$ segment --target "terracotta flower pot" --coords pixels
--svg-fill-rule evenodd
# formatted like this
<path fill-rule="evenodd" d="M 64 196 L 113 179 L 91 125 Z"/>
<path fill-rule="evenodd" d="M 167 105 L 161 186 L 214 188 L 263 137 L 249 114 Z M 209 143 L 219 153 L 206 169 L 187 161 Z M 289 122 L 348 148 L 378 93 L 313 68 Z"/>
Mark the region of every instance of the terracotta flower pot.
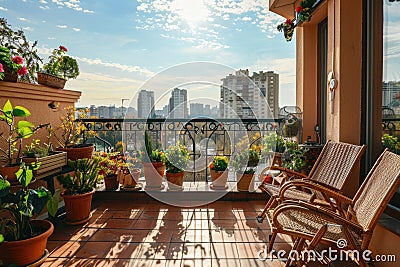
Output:
<path fill-rule="evenodd" d="M 252 181 L 255 174 L 248 174 L 236 173 L 237 183 L 237 190 L 240 191 L 247 192 L 249 191 L 250 185 Z"/>
<path fill-rule="evenodd" d="M 16 166 L 4 166 L 0 168 L 0 172 L 1 174 L 4 178 L 7 177 L 7 179 L 11 184 L 15 184 L 18 183 L 15 173 L 19 170 L 20 166 L 18 165 Z"/>
<path fill-rule="evenodd" d="M 39 84 L 48 86 L 54 88 L 63 89 L 65 85 L 66 81 L 65 79 L 59 78 L 55 76 L 44 73 L 38 72 L 37 74 L 38 78 L 38 82 Z"/>
<path fill-rule="evenodd" d="M 79 145 L 79 147 L 71 147 L 65 148 L 59 147 L 55 149 L 58 151 L 63 151 L 67 153 L 67 159 L 70 160 L 76 161 L 78 159 L 88 158 L 92 158 L 94 149 L 94 145 L 92 144 L 85 144 L 83 145 Z"/>
<path fill-rule="evenodd" d="M 117 180 L 118 180 L 119 183 L 122 184 L 123 188 L 127 189 L 128 188 L 134 188 L 137 186 L 140 176 L 141 171 L 142 170 L 134 168 L 136 169 L 131 169 L 129 173 L 124 173 L 123 171 L 119 171 Z"/>
<path fill-rule="evenodd" d="M 47 221 L 43 220 L 33 220 L 31 223 L 34 229 L 42 233 L 32 238 L 18 241 L 6 241 L 0 244 L 0 261 L 2 261 L 4 266 L 14 263 L 18 266 L 24 266 L 29 265 L 36 262 L 43 257 L 46 248 L 47 242 L 48 237 L 53 233 L 54 229 L 53 224 Z"/>
<path fill-rule="evenodd" d="M 210 169 L 210 174 L 212 181 L 212 186 L 218 188 L 224 188 L 226 185 L 228 177 L 228 170 L 222 171 L 216 171 L 212 169 Z"/>
<path fill-rule="evenodd" d="M 168 186 L 170 190 L 181 190 L 183 189 L 182 184 L 183 186 L 183 178 L 185 174 L 184 170 L 183 172 L 176 173 L 172 173 L 166 172 L 167 182 L 168 180 Z"/>
<path fill-rule="evenodd" d="M 105 189 L 108 190 L 114 190 L 118 189 L 119 185 L 119 183 L 117 179 L 117 175 L 115 174 L 111 175 L 109 175 L 104 177 Z"/>
<path fill-rule="evenodd" d="M 3 81 L 10 82 L 14 82 L 15 84 L 18 80 L 18 76 L 16 72 L 12 72 L 6 65 L 3 65 L 4 72 L 4 76 Z"/>
<path fill-rule="evenodd" d="M 74 225 L 82 224 L 86 222 L 90 219 L 90 215 L 91 207 L 92 197 L 95 191 L 94 188 L 92 191 L 84 194 L 76 195 L 69 195 L 62 193 L 64 199 L 66 211 L 66 223 Z"/>
<path fill-rule="evenodd" d="M 151 163 L 143 163 L 144 176 L 145 176 L 146 183 L 146 187 L 153 188 L 160 188 L 162 184 L 165 171 L 165 164 L 162 162 L 155 162 Z"/>

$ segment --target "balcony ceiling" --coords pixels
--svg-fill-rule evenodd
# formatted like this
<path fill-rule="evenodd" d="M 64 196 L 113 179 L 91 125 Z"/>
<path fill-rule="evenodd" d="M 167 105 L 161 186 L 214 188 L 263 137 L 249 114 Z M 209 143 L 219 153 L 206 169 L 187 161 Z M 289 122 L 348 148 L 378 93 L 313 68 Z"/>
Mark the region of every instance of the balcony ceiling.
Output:
<path fill-rule="evenodd" d="M 286 18 L 292 18 L 294 17 L 294 13 L 296 0 L 270 0 L 270 8 L 269 6 L 270 11 L 271 11 L 280 15 Z"/>

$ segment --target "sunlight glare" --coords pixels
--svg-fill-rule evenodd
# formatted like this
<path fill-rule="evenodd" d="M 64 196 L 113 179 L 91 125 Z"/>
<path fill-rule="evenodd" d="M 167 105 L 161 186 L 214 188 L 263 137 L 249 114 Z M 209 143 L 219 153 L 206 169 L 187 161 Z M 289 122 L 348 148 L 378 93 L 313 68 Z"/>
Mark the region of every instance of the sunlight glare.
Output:
<path fill-rule="evenodd" d="M 210 15 L 210 11 L 204 2 L 204 0 L 175 0 L 172 5 L 172 8 L 176 14 L 178 14 L 182 20 L 186 21 L 191 27 L 196 26 L 201 23 L 206 21 Z"/>

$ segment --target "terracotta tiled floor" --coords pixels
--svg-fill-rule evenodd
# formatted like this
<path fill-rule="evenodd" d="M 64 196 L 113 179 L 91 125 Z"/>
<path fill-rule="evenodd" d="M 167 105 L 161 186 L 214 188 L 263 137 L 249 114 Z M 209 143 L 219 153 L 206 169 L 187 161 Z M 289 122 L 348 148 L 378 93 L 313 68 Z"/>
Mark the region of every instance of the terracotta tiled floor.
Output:
<path fill-rule="evenodd" d="M 259 201 L 243 202 L 232 202 L 218 201 L 203 207 L 195 208 L 181 208 L 165 205 L 155 201 L 144 203 L 138 203 L 133 201 L 111 200 L 104 202 L 98 203 L 93 211 L 91 220 L 83 226 L 69 226 L 62 223 L 57 225 L 54 233 L 48 241 L 48 249 L 51 254 L 42 266 L 171 266 L 226 266 L 233 267 L 240 266 L 244 267 L 257 266 L 285 266 L 282 262 L 275 260 L 262 261 L 258 259 L 258 251 L 265 249 L 270 231 L 267 223 L 259 224 L 255 218 L 258 211 L 263 207 L 264 203 Z M 290 249 L 290 238 L 283 236 L 278 236 L 274 249 Z"/>

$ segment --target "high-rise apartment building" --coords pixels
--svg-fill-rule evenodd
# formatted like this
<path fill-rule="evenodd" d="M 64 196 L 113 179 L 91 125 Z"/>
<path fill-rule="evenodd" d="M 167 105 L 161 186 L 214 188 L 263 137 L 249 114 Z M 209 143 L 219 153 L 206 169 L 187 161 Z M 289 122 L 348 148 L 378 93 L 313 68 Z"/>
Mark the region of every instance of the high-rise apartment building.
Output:
<path fill-rule="evenodd" d="M 400 81 L 396 82 L 394 81 L 391 81 L 387 82 L 383 82 L 382 87 L 382 106 L 387 106 L 392 108 L 397 105 L 398 100 L 396 100 L 396 95 L 400 94 Z"/>
<path fill-rule="evenodd" d="M 205 113 L 205 111 L 204 104 L 198 103 L 190 103 L 190 117 L 193 118 L 197 117 L 201 117 L 208 116 Z"/>
<path fill-rule="evenodd" d="M 172 118 L 187 118 L 188 116 L 187 92 L 187 91 L 188 90 L 176 88 L 172 91 L 171 99 L 170 97 L 169 102 L 169 117 Z"/>
<path fill-rule="evenodd" d="M 235 72 L 235 74 L 231 74 L 222 79 L 221 92 L 221 98 L 220 111 L 223 118 L 269 118 L 272 116 L 276 117 L 279 109 L 279 75 L 271 71 L 265 72 L 253 73 L 253 77 L 249 77 L 249 70 L 240 70 Z"/>
<path fill-rule="evenodd" d="M 152 91 L 140 90 L 137 102 L 138 114 L 138 118 L 152 118 L 155 116 L 154 99 L 154 91 Z"/>

